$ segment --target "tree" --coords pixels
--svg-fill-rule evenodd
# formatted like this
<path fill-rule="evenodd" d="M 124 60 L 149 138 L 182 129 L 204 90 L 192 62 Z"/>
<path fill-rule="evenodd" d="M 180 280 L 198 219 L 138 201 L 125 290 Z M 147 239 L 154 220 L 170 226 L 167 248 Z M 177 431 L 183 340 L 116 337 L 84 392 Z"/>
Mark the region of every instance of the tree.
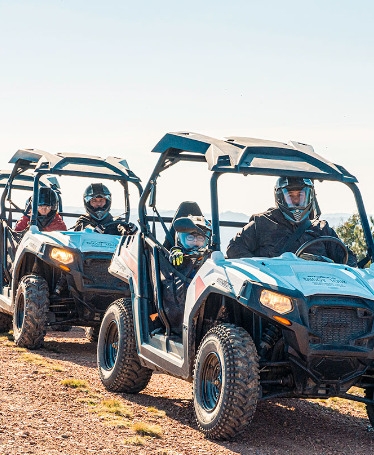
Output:
<path fill-rule="evenodd" d="M 367 253 L 367 248 L 363 232 L 359 215 L 356 213 L 351 216 L 348 220 L 337 227 L 336 231 L 338 235 L 345 244 L 356 254 L 358 261 L 365 257 Z M 374 230 L 374 218 L 370 215 L 369 220 L 371 225 L 371 229 L 372 235 Z"/>

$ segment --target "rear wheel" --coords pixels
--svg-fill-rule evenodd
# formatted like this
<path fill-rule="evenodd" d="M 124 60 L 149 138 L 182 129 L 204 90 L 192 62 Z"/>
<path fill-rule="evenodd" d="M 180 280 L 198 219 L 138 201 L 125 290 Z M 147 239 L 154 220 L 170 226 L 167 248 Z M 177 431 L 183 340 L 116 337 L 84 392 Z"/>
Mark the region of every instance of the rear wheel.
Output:
<path fill-rule="evenodd" d="M 374 405 L 372 404 L 366 404 L 366 408 L 368 417 L 373 428 L 374 426 Z M 374 388 L 370 387 L 372 388 L 368 388 L 365 390 L 365 394 L 366 398 L 368 398 L 372 400 L 374 399 Z"/>
<path fill-rule="evenodd" d="M 194 407 L 197 423 L 200 430 L 209 438 L 222 440 L 231 438 L 242 432 L 251 421 L 255 412 L 259 395 L 259 368 L 257 351 L 252 339 L 244 329 L 231 324 L 221 324 L 209 330 L 201 342 L 195 361 L 193 382 L 194 402 Z"/>
<path fill-rule="evenodd" d="M 97 359 L 99 375 L 104 386 L 109 390 L 114 392 L 137 393 L 144 389 L 148 384 L 152 375 L 152 370 L 142 366 L 137 353 L 133 322 L 131 299 L 119 299 L 109 306 L 102 321 L 98 339 L 97 354 Z"/>
<path fill-rule="evenodd" d="M 4 333 L 9 332 L 9 331 L 12 327 L 12 316 L 8 314 L 2 313 L 0 313 L 0 333 Z"/>
<path fill-rule="evenodd" d="M 97 342 L 98 340 L 99 333 L 100 329 L 100 326 L 96 326 L 94 327 L 85 327 L 85 333 L 87 340 L 89 340 L 91 342 Z"/>
<path fill-rule="evenodd" d="M 48 285 L 45 279 L 36 275 L 28 275 L 23 277 L 18 286 L 15 297 L 13 323 L 13 333 L 15 344 L 21 347 L 32 349 L 37 349 L 41 347 L 43 343 L 46 330 L 46 315 L 49 305 L 49 290 Z"/>

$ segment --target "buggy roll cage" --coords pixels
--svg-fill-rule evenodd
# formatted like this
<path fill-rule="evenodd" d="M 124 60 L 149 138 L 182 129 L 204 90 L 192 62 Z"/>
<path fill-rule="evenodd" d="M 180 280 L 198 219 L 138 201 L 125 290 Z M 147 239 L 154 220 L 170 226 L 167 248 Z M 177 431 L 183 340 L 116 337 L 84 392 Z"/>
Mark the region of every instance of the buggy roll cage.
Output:
<path fill-rule="evenodd" d="M 298 142 L 293 141 L 286 143 L 243 137 L 230 137 L 222 140 L 191 132 L 177 132 L 166 134 L 155 146 L 151 152 L 159 153 L 160 157 L 146 185 L 139 201 L 139 222 L 142 232 L 150 233 L 148 222 L 151 218 L 146 211 L 146 200 L 150 199 L 149 204 L 155 211 L 156 189 L 157 179 L 161 172 L 181 161 L 198 162 L 206 163 L 212 174 L 210 182 L 211 198 L 212 230 L 212 251 L 220 251 L 220 226 L 242 227 L 245 223 L 226 221 L 219 221 L 219 214 L 217 180 L 223 173 L 233 173 L 246 175 L 289 176 L 308 178 L 315 180 L 324 180 L 342 182 L 350 188 L 354 195 L 367 247 L 366 262 L 374 260 L 374 243 L 360 190 L 357 185 L 358 180 L 343 167 L 329 161 L 315 153 L 312 146 Z"/>
<path fill-rule="evenodd" d="M 33 191 L 33 186 L 34 178 L 33 174 L 29 172 L 13 175 L 11 182 L 9 179 L 13 172 L 9 170 L 0 170 L 0 189 L 8 188 L 2 194 L 0 205 L 0 219 L 5 220 L 7 219 L 6 213 L 8 210 L 8 224 L 12 222 L 12 212 L 20 213 L 24 213 L 24 209 L 19 207 L 11 198 L 11 194 L 12 190 Z M 39 182 L 41 187 L 50 187 L 57 193 L 60 213 L 62 210 L 62 204 L 58 180 L 53 176 L 44 176 Z M 9 202 L 9 208 L 5 207 L 5 201 Z"/>
<path fill-rule="evenodd" d="M 58 180 L 52 175 L 67 176 L 80 176 L 119 181 L 124 190 L 125 204 L 125 209 L 124 216 L 126 221 L 129 221 L 130 213 L 128 182 L 132 183 L 137 187 L 140 196 L 142 192 L 141 180 L 129 169 L 126 160 L 110 156 L 106 158 L 88 155 L 69 153 L 50 154 L 50 153 L 35 149 L 19 149 L 8 162 L 14 164 L 13 169 L 10 173 L 7 182 L 3 184 L 4 188 L 0 203 L 0 213 L 1 219 L 5 219 L 5 201 L 11 199 L 11 191 L 13 188 L 24 189 L 31 189 L 36 197 L 33 198 L 32 210 L 30 225 L 37 225 L 37 204 L 40 186 L 49 186 L 59 192 Z M 67 213 L 61 212 L 62 215 L 72 215 Z M 60 201 L 60 206 L 62 201 L 58 193 Z M 0 175 L 0 186 L 2 179 Z"/>

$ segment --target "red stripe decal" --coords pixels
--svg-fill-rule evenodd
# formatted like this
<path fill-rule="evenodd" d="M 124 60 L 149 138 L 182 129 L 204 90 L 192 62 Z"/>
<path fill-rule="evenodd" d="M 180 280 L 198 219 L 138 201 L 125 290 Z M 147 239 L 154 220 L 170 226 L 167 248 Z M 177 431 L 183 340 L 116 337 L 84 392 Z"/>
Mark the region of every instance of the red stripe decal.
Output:
<path fill-rule="evenodd" d="M 199 297 L 204 290 L 206 286 L 205 285 L 203 281 L 199 275 L 196 279 L 195 284 L 195 301 Z"/>

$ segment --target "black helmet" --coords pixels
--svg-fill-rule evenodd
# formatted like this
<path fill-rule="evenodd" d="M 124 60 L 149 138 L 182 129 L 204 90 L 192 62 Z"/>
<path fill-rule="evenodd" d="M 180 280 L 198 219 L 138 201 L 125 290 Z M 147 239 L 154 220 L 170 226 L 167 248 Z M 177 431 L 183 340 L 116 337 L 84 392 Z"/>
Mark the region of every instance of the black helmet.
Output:
<path fill-rule="evenodd" d="M 174 226 L 176 233 L 176 242 L 183 250 L 185 254 L 190 254 L 203 253 L 207 251 L 209 247 L 209 242 L 212 231 L 211 223 L 202 216 L 194 216 L 190 215 L 187 217 L 183 217 L 179 218 L 174 221 Z M 200 239 L 199 245 L 195 243 Z"/>
<path fill-rule="evenodd" d="M 58 199 L 57 195 L 53 189 L 46 187 L 41 187 L 39 190 L 38 206 L 42 205 L 51 206 L 52 210 L 57 210 L 58 204 Z"/>
<path fill-rule="evenodd" d="M 58 197 L 55 191 L 50 188 L 46 187 L 42 187 L 39 189 L 38 206 L 51 206 L 51 211 L 46 215 L 40 215 L 38 212 L 37 220 L 39 227 L 46 228 L 44 227 L 48 226 L 55 216 L 58 208 Z"/>
<path fill-rule="evenodd" d="M 280 177 L 277 181 L 274 189 L 275 193 L 275 201 L 277 206 L 281 211 L 286 220 L 297 224 L 310 217 L 311 213 L 314 208 L 315 194 L 313 182 L 309 179 L 296 177 Z M 299 194 L 296 193 L 290 194 L 295 191 L 299 191 Z"/>
<path fill-rule="evenodd" d="M 58 199 L 57 195 L 53 189 L 46 187 L 42 187 L 39 191 L 38 206 L 44 205 L 49 206 L 51 206 L 52 210 L 57 211 L 58 203 Z M 32 207 L 32 197 L 30 196 L 26 201 L 25 205 L 24 214 L 28 215 Z"/>
<path fill-rule="evenodd" d="M 93 183 L 88 186 L 85 191 L 83 197 L 84 201 L 84 205 L 89 215 L 96 220 L 99 221 L 103 220 L 109 213 L 111 205 L 111 194 L 109 190 L 106 186 L 101 183 Z M 106 200 L 104 207 L 93 208 L 90 203 L 90 200 L 94 198 L 105 198 Z"/>

